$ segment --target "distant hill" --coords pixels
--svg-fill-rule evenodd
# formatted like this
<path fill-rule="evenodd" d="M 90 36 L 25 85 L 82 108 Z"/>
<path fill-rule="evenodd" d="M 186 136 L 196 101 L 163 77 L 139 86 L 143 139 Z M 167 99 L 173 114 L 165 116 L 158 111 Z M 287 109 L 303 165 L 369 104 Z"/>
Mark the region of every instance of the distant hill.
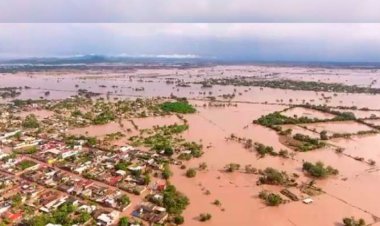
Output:
<path fill-rule="evenodd" d="M 22 64 L 45 65 L 53 65 L 76 64 L 116 64 L 120 63 L 125 64 L 185 64 L 183 63 L 195 64 L 214 61 L 216 61 L 208 58 L 201 58 L 189 55 L 176 55 L 140 56 L 117 56 L 95 55 L 78 55 L 80 56 L 60 57 L 37 57 L 25 58 L 17 59 L 5 60 L 0 61 L 0 63 L 5 64 Z"/>

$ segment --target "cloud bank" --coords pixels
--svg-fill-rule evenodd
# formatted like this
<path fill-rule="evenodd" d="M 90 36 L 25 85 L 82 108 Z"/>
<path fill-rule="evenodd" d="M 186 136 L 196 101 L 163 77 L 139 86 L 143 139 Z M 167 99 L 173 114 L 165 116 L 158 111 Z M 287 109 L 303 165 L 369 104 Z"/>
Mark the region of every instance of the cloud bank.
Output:
<path fill-rule="evenodd" d="M 212 57 L 220 59 L 240 60 L 297 61 L 363 61 L 380 62 L 380 24 L 307 24 L 303 23 L 297 24 L 238 23 L 232 24 L 208 24 L 204 23 L 196 24 L 161 24 L 139 24 L 0 24 L 0 57 L 62 56 L 84 54 L 131 55 L 156 55 L 167 56 L 171 55 Z"/>
<path fill-rule="evenodd" d="M 219 22 L 342 22 L 380 22 L 380 1 L 376 0 L 113 0 L 112 0 L 1 0 L 0 5 L 0 22 L 23 22 L 27 23 L 42 22 L 60 22 L 73 23 L 102 22 L 108 23 L 119 22 L 198 22 L 206 23 Z"/>

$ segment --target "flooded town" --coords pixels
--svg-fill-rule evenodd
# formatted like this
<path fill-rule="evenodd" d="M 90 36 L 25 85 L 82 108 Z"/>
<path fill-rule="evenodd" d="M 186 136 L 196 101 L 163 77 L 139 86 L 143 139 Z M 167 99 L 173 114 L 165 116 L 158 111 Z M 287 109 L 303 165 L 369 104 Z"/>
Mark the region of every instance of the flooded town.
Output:
<path fill-rule="evenodd" d="M 380 206 L 376 195 L 380 188 L 380 89 L 380 68 L 375 66 L 285 64 L 215 64 L 183 63 L 152 64 L 105 64 L 48 66 L 44 65 L 1 65 L 0 73 L 0 225 L 40 226 L 75 225 L 107 225 L 134 226 L 151 225 L 222 226 L 226 225 L 293 226 L 380 226 Z"/>

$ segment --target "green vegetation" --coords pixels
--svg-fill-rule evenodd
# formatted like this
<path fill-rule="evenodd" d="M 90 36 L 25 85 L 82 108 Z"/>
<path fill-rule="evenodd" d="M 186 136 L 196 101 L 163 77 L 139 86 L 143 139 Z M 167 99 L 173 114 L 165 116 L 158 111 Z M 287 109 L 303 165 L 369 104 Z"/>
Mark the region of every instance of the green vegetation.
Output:
<path fill-rule="evenodd" d="M 173 125 L 157 127 L 153 127 L 153 129 L 143 130 L 141 136 L 132 136 L 129 140 L 133 142 L 132 145 L 137 146 L 143 145 L 144 146 L 149 147 L 153 150 L 160 151 L 164 150 L 166 155 L 171 155 L 173 151 L 173 147 L 182 140 L 175 139 L 175 135 L 179 134 L 183 132 L 188 129 L 188 125 L 185 124 L 181 125 L 173 124 Z M 147 136 L 142 136 L 145 134 L 150 134 Z"/>
<path fill-rule="evenodd" d="M 289 154 L 288 150 L 282 149 L 281 149 L 278 154 L 280 157 L 285 158 L 289 158 Z"/>
<path fill-rule="evenodd" d="M 172 173 L 168 164 L 164 164 L 164 166 L 162 172 L 162 177 L 165 179 L 169 179 L 172 174 Z"/>
<path fill-rule="evenodd" d="M 309 162 L 305 162 L 302 167 L 304 171 L 305 171 L 310 175 L 317 178 L 324 178 L 330 175 L 336 175 L 340 172 L 338 170 L 333 168 L 330 166 L 325 167 L 325 166 L 322 162 L 318 162 L 314 164 Z"/>
<path fill-rule="evenodd" d="M 250 164 L 249 164 L 245 166 L 245 173 L 250 174 L 256 174 L 257 173 L 257 169 Z"/>
<path fill-rule="evenodd" d="M 293 139 L 301 142 L 297 145 L 296 146 L 299 151 L 308 151 L 318 149 L 323 147 L 326 146 L 326 143 L 319 140 L 319 139 L 312 138 L 309 136 L 298 133 L 293 136 Z"/>
<path fill-rule="evenodd" d="M 291 177 L 284 171 L 281 172 L 273 168 L 269 167 L 268 167 L 264 170 L 259 170 L 259 174 L 261 175 L 257 183 L 258 185 L 263 184 L 275 185 L 292 186 L 297 186 L 297 183 L 295 179 L 296 176 Z"/>
<path fill-rule="evenodd" d="M 199 221 L 204 222 L 210 220 L 212 217 L 212 215 L 208 213 L 203 213 L 199 215 Z"/>
<path fill-rule="evenodd" d="M 97 125 L 101 125 L 117 120 L 121 121 L 123 119 L 138 118 L 150 116 L 168 115 L 170 113 L 164 111 L 160 108 L 161 100 L 158 98 L 138 98 L 134 100 L 105 101 L 102 97 L 95 100 L 90 98 L 94 93 L 84 90 L 82 90 L 76 97 L 54 102 L 45 106 L 46 109 L 53 111 L 56 113 L 54 117 L 69 124 L 72 127 L 84 127 L 92 124 Z"/>
<path fill-rule="evenodd" d="M 258 154 L 262 157 L 263 157 L 268 154 L 274 156 L 278 155 L 277 154 L 274 150 L 274 148 L 270 146 L 267 146 L 263 144 L 256 142 L 255 144 L 255 148 Z"/>
<path fill-rule="evenodd" d="M 21 154 L 33 154 L 37 152 L 38 152 L 39 149 L 35 146 L 30 147 L 21 149 L 12 150 L 16 153 Z"/>
<path fill-rule="evenodd" d="M 116 118 L 114 114 L 113 113 L 109 111 L 104 111 L 106 112 L 101 112 L 101 113 L 95 116 L 96 117 L 92 119 L 92 123 L 96 125 L 106 124 L 107 123 L 114 120 Z"/>
<path fill-rule="evenodd" d="M 129 138 L 133 146 L 142 146 L 149 147 L 156 152 L 170 157 L 176 152 L 184 151 L 188 151 L 190 152 L 185 152 L 178 155 L 178 159 L 183 160 L 189 160 L 193 157 L 198 158 L 203 154 L 202 149 L 202 145 L 195 142 L 189 142 L 184 139 L 178 135 L 188 129 L 190 127 L 186 124 L 179 125 L 174 123 L 173 125 L 163 126 L 156 126 L 151 129 L 141 130 L 141 134 L 138 136 L 134 136 Z"/>
<path fill-rule="evenodd" d="M 356 118 L 354 114 L 355 113 L 349 112 L 340 112 L 334 119 L 338 121 L 351 120 L 355 120 Z"/>
<path fill-rule="evenodd" d="M 331 114 L 335 115 L 335 117 L 330 119 L 323 119 L 303 117 L 289 117 L 281 114 L 281 112 L 275 112 L 262 116 L 258 119 L 253 121 L 253 123 L 259 124 L 275 130 L 281 135 L 291 135 L 291 128 L 284 131 L 282 129 L 279 125 L 292 124 L 301 124 L 321 122 L 342 121 L 352 120 L 356 120 L 355 115 L 351 112 L 342 112 L 334 110 L 326 106 L 322 105 L 311 105 L 307 104 L 305 105 L 298 105 L 293 107 L 299 107 L 306 108 Z M 320 135 L 322 140 L 326 140 L 328 139 L 326 131 L 322 131 Z M 359 122 L 363 124 L 363 121 Z"/>
<path fill-rule="evenodd" d="M 180 215 L 187 206 L 189 204 L 189 200 L 186 196 L 181 193 L 177 191 L 174 185 L 168 185 L 163 194 L 163 206 L 166 208 L 168 213 L 171 214 Z"/>
<path fill-rule="evenodd" d="M 269 206 L 277 206 L 283 203 L 284 201 L 281 197 L 280 195 L 274 193 L 270 193 L 267 191 L 261 191 L 259 194 L 259 198 L 260 198 L 265 201 L 265 204 Z"/>
<path fill-rule="evenodd" d="M 186 171 L 186 176 L 190 178 L 195 177 L 197 172 L 196 171 L 195 169 L 191 168 Z"/>
<path fill-rule="evenodd" d="M 217 199 L 212 203 L 217 206 L 221 206 L 221 204 L 220 200 L 217 200 Z"/>
<path fill-rule="evenodd" d="M 115 166 L 115 170 L 122 170 L 127 171 L 128 168 L 131 164 L 132 163 L 125 160 L 124 161 L 123 159 L 119 161 Z"/>
<path fill-rule="evenodd" d="M 256 123 L 265 126 L 270 127 L 276 125 L 290 124 L 309 123 L 314 122 L 317 120 L 315 119 L 311 119 L 306 117 L 292 118 L 283 115 L 279 112 L 274 112 L 267 115 L 262 116 L 258 119 L 254 121 Z"/>
<path fill-rule="evenodd" d="M 11 98 L 15 98 L 15 97 L 20 95 L 22 93 L 17 90 L 22 88 L 20 87 L 1 87 L 0 90 L 0 96 L 2 99 Z"/>
<path fill-rule="evenodd" d="M 191 151 L 191 155 L 196 158 L 198 158 L 202 156 L 203 154 L 202 150 L 200 149 L 202 149 L 202 145 L 195 142 L 184 142 L 181 146 L 183 149 Z"/>
<path fill-rule="evenodd" d="M 122 133 L 120 132 L 116 132 L 114 133 L 106 134 L 106 135 L 103 141 L 108 142 L 118 140 L 126 136 Z"/>
<path fill-rule="evenodd" d="M 165 147 L 164 150 L 164 155 L 168 156 L 172 156 L 174 153 L 174 151 L 172 147 Z"/>
<path fill-rule="evenodd" d="M 320 132 L 320 139 L 323 140 L 328 140 L 328 138 L 327 131 L 324 130 Z"/>
<path fill-rule="evenodd" d="M 34 103 L 44 103 L 48 101 L 44 100 L 36 100 L 28 99 L 26 100 L 16 99 L 12 101 L 13 105 L 17 107 L 22 107 L 33 104 Z"/>
<path fill-rule="evenodd" d="M 300 81 L 290 79 L 268 80 L 269 79 L 262 80 L 256 79 L 252 77 L 246 76 L 238 76 L 240 77 L 228 78 L 213 78 L 207 79 L 200 83 L 203 85 L 219 85 L 226 86 L 224 85 L 243 86 L 266 87 L 270 88 L 281 89 L 300 90 L 322 92 L 350 93 L 374 93 L 372 94 L 380 93 L 380 88 L 361 87 L 354 85 L 347 85 L 339 83 L 326 83 L 318 81 Z"/>
<path fill-rule="evenodd" d="M 235 171 L 240 169 L 240 164 L 234 163 L 231 163 L 227 164 L 224 168 L 226 172 L 230 172 L 231 173 Z"/>
<path fill-rule="evenodd" d="M 288 177 L 286 173 L 285 172 L 281 172 L 273 168 L 269 167 L 262 171 L 261 174 L 262 175 L 259 179 L 259 182 L 263 184 L 280 185 L 286 184 Z"/>
<path fill-rule="evenodd" d="M 31 115 L 26 116 L 22 123 L 22 126 L 25 128 L 38 128 L 40 125 L 38 120 L 34 114 L 29 114 Z"/>
<path fill-rule="evenodd" d="M 165 102 L 160 105 L 160 107 L 163 111 L 167 112 L 182 113 L 180 114 L 195 113 L 196 111 L 196 109 L 190 104 L 186 101 L 177 101 L 175 102 Z"/>
<path fill-rule="evenodd" d="M 74 224 L 81 224 L 86 223 L 89 219 L 90 221 L 91 217 L 88 213 L 82 212 L 77 212 L 79 213 L 75 218 L 73 215 L 74 212 L 76 212 L 76 208 L 73 204 L 69 203 L 65 203 L 60 206 L 54 211 L 49 213 L 43 213 L 35 216 L 28 220 L 23 223 L 23 225 L 28 226 L 44 226 L 48 224 L 49 223 L 55 224 L 59 224 L 63 226 L 70 226 Z"/>
<path fill-rule="evenodd" d="M 117 199 L 117 202 L 122 206 L 126 206 L 130 204 L 130 200 L 128 196 L 125 194 L 122 195 L 122 196 Z"/>
<path fill-rule="evenodd" d="M 11 199 L 11 203 L 12 207 L 20 207 L 22 203 L 22 198 L 20 194 L 18 194 L 14 195 Z"/>
<path fill-rule="evenodd" d="M 36 163 L 32 161 L 28 160 L 24 160 L 20 162 L 16 165 L 18 169 L 23 170 L 24 170 L 33 166 L 37 164 Z"/>
<path fill-rule="evenodd" d="M 129 219 L 126 217 L 121 217 L 119 221 L 118 226 L 129 226 Z"/>
<path fill-rule="evenodd" d="M 184 217 L 179 215 L 175 216 L 173 220 L 175 224 L 180 225 L 184 223 Z"/>
<path fill-rule="evenodd" d="M 206 170 L 207 168 L 207 163 L 206 162 L 202 162 L 200 163 L 198 168 L 200 169 L 198 170 Z"/>
<path fill-rule="evenodd" d="M 353 217 L 348 218 L 348 217 L 344 218 L 343 217 L 343 222 L 344 226 L 366 226 L 366 224 L 364 220 L 364 219 L 361 218 L 357 220 Z"/>

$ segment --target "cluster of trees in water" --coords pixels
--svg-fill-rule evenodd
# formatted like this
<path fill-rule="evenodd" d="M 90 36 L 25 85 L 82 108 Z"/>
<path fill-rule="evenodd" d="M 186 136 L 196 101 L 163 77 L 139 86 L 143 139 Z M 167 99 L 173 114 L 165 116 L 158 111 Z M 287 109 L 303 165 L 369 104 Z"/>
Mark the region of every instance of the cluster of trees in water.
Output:
<path fill-rule="evenodd" d="M 244 86 L 265 87 L 278 89 L 301 90 L 307 91 L 326 92 L 351 93 L 361 93 L 380 94 L 380 88 L 367 87 L 363 87 L 355 85 L 347 85 L 339 83 L 326 83 L 318 81 L 304 81 L 287 79 L 267 80 L 262 79 L 258 79 L 254 77 L 242 76 L 237 76 L 233 78 L 213 78 L 207 79 L 199 83 L 204 87 L 209 87 L 213 85 L 220 85 L 225 86 L 229 85 L 236 86 Z"/>

